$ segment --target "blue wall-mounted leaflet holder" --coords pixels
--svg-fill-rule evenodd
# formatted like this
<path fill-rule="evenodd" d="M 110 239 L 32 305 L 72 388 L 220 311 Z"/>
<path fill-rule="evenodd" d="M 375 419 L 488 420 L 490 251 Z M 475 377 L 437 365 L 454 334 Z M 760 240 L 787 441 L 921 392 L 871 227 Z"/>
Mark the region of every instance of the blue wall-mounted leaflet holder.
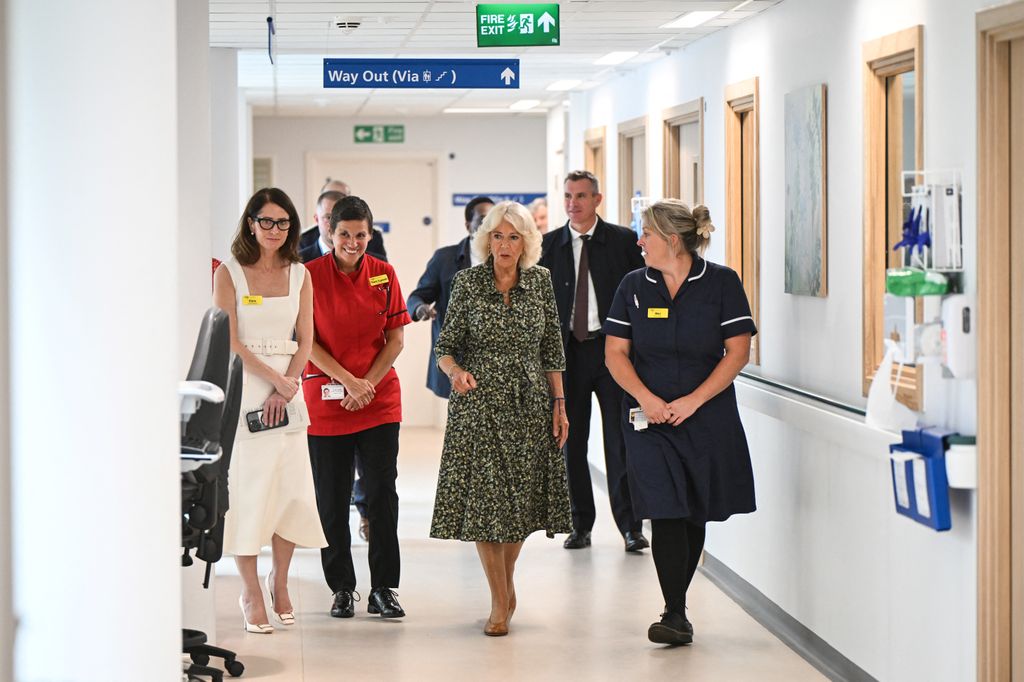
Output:
<path fill-rule="evenodd" d="M 895 503 L 897 512 L 937 531 L 949 530 L 951 526 L 949 495 L 945 462 L 945 451 L 947 447 L 947 439 L 955 432 L 934 428 L 923 428 L 915 430 L 904 430 L 902 443 L 890 445 L 890 461 Z"/>

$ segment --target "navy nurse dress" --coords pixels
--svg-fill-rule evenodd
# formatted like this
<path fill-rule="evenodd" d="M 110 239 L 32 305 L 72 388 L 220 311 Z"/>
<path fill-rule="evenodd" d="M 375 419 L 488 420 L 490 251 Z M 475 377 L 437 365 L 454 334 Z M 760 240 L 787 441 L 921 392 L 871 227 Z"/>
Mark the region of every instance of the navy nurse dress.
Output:
<path fill-rule="evenodd" d="M 620 283 L 604 325 L 604 334 L 631 340 L 633 362 L 639 378 L 656 395 L 668 402 L 692 392 L 709 377 L 725 353 L 725 339 L 745 333 L 757 334 L 742 284 L 733 270 L 696 257 L 687 280 L 671 300 L 661 272 L 649 267 L 630 272 Z M 626 446 L 629 487 L 637 517 L 653 519 L 686 519 L 696 524 L 724 520 L 733 514 L 753 512 L 756 508 L 750 455 L 738 410 L 734 385 L 730 385 L 678 426 L 651 423 L 645 431 L 636 431 L 628 421 L 628 410 L 639 405 L 629 394 L 625 394 L 622 424 Z"/>

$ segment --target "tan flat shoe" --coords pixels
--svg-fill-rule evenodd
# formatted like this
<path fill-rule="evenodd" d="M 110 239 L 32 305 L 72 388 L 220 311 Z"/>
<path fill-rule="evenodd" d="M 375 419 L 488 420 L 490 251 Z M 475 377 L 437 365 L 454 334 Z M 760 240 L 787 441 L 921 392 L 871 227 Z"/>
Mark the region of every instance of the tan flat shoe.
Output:
<path fill-rule="evenodd" d="M 494 637 L 505 636 L 509 634 L 508 622 L 494 623 L 488 619 L 483 631 L 485 635 Z"/>

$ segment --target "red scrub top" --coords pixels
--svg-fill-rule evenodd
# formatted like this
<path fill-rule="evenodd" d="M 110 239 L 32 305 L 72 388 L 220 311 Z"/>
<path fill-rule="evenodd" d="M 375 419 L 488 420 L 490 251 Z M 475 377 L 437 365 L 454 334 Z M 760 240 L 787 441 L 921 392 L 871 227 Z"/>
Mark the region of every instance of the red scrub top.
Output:
<path fill-rule="evenodd" d="M 359 378 L 364 378 L 385 344 L 385 331 L 412 323 L 392 265 L 368 255 L 364 255 L 355 271 L 347 274 L 340 271 L 332 254 L 327 254 L 306 264 L 313 288 L 314 339 L 350 373 Z M 352 413 L 341 406 L 341 400 L 323 400 L 321 387 L 330 380 L 311 360 L 307 365 L 302 386 L 311 421 L 308 434 L 319 436 L 333 436 L 357 433 L 383 424 L 401 422 L 401 394 L 398 376 L 393 366 L 377 385 L 375 396 L 368 406 Z"/>

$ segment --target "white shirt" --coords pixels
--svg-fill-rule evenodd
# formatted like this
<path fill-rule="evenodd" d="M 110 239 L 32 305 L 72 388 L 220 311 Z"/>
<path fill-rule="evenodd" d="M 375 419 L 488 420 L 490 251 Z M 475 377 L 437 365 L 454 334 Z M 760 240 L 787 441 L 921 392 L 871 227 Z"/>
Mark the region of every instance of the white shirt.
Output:
<path fill-rule="evenodd" d="M 470 257 L 470 265 L 475 266 L 479 265 L 484 261 L 478 256 L 477 251 L 474 247 L 475 235 L 470 237 L 469 251 Z"/>
<path fill-rule="evenodd" d="M 325 255 L 329 253 L 333 250 L 324 240 L 322 236 L 318 238 L 318 244 L 322 255 Z"/>
<path fill-rule="evenodd" d="M 597 300 L 592 277 L 588 267 L 588 332 L 595 332 L 600 330 L 602 325 L 599 317 Z M 583 246 L 582 234 L 569 224 L 572 241 L 572 245 L 574 261 L 574 283 L 578 281 L 580 258 Z M 570 310 L 569 330 L 573 330 L 575 307 L 575 301 Z M 595 217 L 593 225 L 585 234 L 592 238 L 597 224 L 597 217 Z"/>

